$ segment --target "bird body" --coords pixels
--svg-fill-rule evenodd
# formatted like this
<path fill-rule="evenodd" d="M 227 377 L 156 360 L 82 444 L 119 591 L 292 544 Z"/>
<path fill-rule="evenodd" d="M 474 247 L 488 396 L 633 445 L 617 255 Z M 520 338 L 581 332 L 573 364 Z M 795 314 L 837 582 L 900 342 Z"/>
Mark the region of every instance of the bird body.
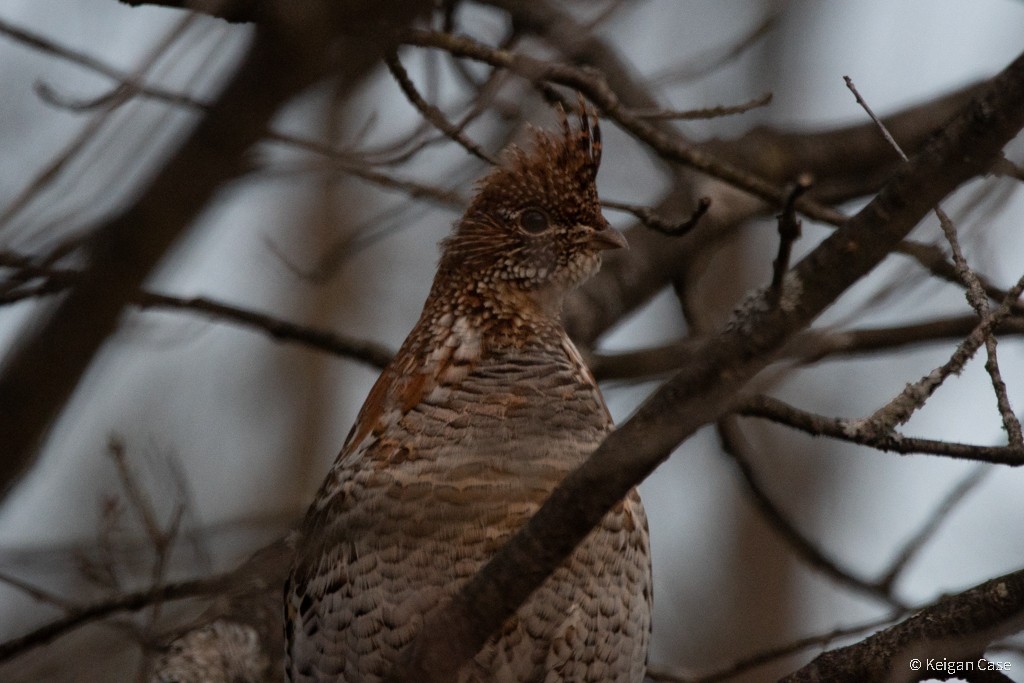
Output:
<path fill-rule="evenodd" d="M 419 321 L 371 391 L 342 450 L 307 515 L 298 538 L 296 560 L 286 590 L 288 673 L 291 681 L 381 681 L 417 633 L 427 613 L 442 606 L 542 504 L 556 485 L 598 446 L 613 425 L 596 383 L 557 319 L 564 295 L 598 268 L 601 250 L 625 244 L 601 217 L 593 183 L 600 152 L 600 136 L 585 112 L 577 133 L 563 120 L 563 137 L 536 133 L 532 155 L 513 149 L 509 163 L 489 174 L 444 249 L 438 272 Z M 621 502 L 460 672 L 459 682 L 642 681 L 650 623 L 650 565 L 645 514 L 635 490 Z"/>

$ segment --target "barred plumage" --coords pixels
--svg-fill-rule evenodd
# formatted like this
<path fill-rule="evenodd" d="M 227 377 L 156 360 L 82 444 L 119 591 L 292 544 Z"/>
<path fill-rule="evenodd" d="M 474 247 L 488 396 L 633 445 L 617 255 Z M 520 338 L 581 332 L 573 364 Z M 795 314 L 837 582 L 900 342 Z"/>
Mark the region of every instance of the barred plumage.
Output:
<path fill-rule="evenodd" d="M 418 630 L 425 614 L 441 605 L 532 515 L 566 473 L 583 460 L 613 427 L 594 379 L 560 325 L 559 314 L 564 296 L 599 267 L 601 250 L 624 246 L 624 240 L 602 217 L 594 183 L 602 151 L 597 120 L 582 106 L 577 131 L 564 118 L 560 136 L 536 131 L 530 150 L 511 149 L 502 165 L 483 179 L 468 210 L 444 245 L 438 272 L 418 323 L 372 390 L 306 518 L 297 541 L 297 558 L 286 589 L 288 675 L 292 681 L 380 681 Z M 460 674 L 459 681 L 640 682 L 643 676 L 650 623 L 650 570 L 646 518 L 635 490 L 606 518 Z"/>

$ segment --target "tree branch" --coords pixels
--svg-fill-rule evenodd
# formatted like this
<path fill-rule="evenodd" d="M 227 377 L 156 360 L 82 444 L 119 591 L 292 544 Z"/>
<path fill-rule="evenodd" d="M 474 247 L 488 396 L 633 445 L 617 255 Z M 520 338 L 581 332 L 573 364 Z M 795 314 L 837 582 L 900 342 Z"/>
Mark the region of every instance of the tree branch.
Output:
<path fill-rule="evenodd" d="M 86 246 L 87 267 L 81 280 L 48 317 L 21 338 L 0 371 L 0 439 L 4 457 L 0 458 L 0 495 L 6 492 L 28 467 L 43 436 L 71 394 L 96 352 L 115 328 L 122 309 L 178 237 L 184 233 L 218 189 L 245 170 L 245 151 L 261 139 L 269 121 L 282 104 L 330 69 L 339 65 L 350 87 L 380 61 L 381 51 L 390 48 L 390 30 L 406 23 L 430 5 L 426 0 L 350 0 L 329 5 L 296 5 L 294 12 L 276 12 L 277 25 L 261 25 L 240 67 L 201 122 L 133 204 L 94 232 Z M 325 59 L 326 51 L 343 28 L 347 36 L 342 47 Z"/>
<path fill-rule="evenodd" d="M 859 683 L 863 681 L 889 681 L 896 683 L 933 679 L 936 670 L 911 670 L 911 660 L 917 658 L 919 667 L 930 658 L 978 660 L 992 641 L 1024 628 L 1024 569 L 1014 572 L 985 582 L 959 594 L 947 597 L 902 622 L 853 645 L 824 653 L 796 672 L 781 679 L 780 683 Z"/>
<path fill-rule="evenodd" d="M 827 436 L 835 439 L 866 446 L 882 451 L 909 454 L 916 453 L 938 455 L 965 460 L 1015 466 L 1024 465 L 1024 451 L 1008 446 L 988 446 L 941 441 L 930 439 L 908 437 L 896 431 L 876 432 L 860 429 L 850 420 L 828 417 L 802 410 L 771 397 L 761 395 L 749 398 L 736 407 L 736 413 L 746 416 L 762 418 L 803 431 L 814 436 Z"/>

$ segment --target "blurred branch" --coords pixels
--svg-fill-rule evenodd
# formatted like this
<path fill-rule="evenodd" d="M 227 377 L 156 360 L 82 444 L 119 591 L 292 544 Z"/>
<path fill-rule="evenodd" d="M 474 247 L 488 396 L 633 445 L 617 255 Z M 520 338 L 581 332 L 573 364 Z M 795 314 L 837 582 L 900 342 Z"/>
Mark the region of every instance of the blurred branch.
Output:
<path fill-rule="evenodd" d="M 133 83 L 131 75 L 85 53 L 57 43 L 44 36 L 13 24 L 0 18 L 0 33 L 16 41 L 41 52 L 73 63 L 86 69 L 105 76 L 117 82 L 120 86 L 132 89 L 128 97 L 136 93 L 177 106 L 199 109 L 209 106 L 188 95 L 158 87 Z"/>
<path fill-rule="evenodd" d="M 975 329 L 979 320 L 973 315 L 965 315 L 889 327 L 842 330 L 811 329 L 798 334 L 784 351 L 784 357 L 794 359 L 805 365 L 832 359 L 902 349 L 912 346 L 961 340 Z M 643 379 L 668 373 L 685 365 L 701 354 L 708 339 L 701 337 L 690 337 L 659 346 L 615 353 L 593 353 L 588 358 L 588 363 L 597 378 L 602 381 L 615 380 Z M 994 328 L 996 335 L 1024 336 L 1024 321 L 1017 315 L 998 322 Z"/>
<path fill-rule="evenodd" d="M 764 520 L 786 542 L 796 555 L 811 567 L 843 586 L 853 591 L 880 601 L 897 610 L 905 610 L 907 606 L 892 593 L 890 587 L 858 577 L 850 570 L 843 567 L 800 531 L 786 515 L 771 499 L 760 483 L 747 454 L 750 448 L 734 416 L 725 416 L 717 422 L 717 430 L 724 449 L 737 465 L 745 483 L 752 502 Z"/>
<path fill-rule="evenodd" d="M 699 221 L 708 211 L 711 206 L 711 199 L 704 197 L 698 201 L 697 206 L 689 217 L 680 221 L 670 221 L 662 217 L 652 208 L 633 204 L 609 200 L 602 200 L 602 206 L 612 209 L 629 213 L 638 219 L 644 226 L 661 234 L 672 237 L 678 237 L 686 234 L 696 227 Z"/>
<path fill-rule="evenodd" d="M 1024 181 L 1024 166 L 1012 162 L 1004 156 L 999 159 L 993 168 L 993 173 L 1000 176 L 1005 176 L 1014 178 L 1018 180 Z"/>
<path fill-rule="evenodd" d="M 134 472 L 129 462 L 123 438 L 113 434 L 108 440 L 108 453 L 114 462 L 121 484 L 121 488 L 139 520 L 153 552 L 153 559 L 150 581 L 155 592 L 164 583 L 165 575 L 174 543 L 177 539 L 185 513 L 185 501 L 178 501 L 166 527 L 160 523 L 153 500 Z M 162 605 L 158 600 L 154 605 L 147 626 L 147 630 L 155 623 L 159 616 Z"/>
<path fill-rule="evenodd" d="M 73 604 L 65 599 L 40 587 L 26 581 L 24 581 L 5 572 L 0 572 L 0 583 L 5 583 L 24 593 L 35 600 L 61 609 L 67 611 L 74 609 Z"/>
<path fill-rule="evenodd" d="M 654 681 L 670 683 L 716 683 L 736 677 L 752 669 L 765 665 L 807 649 L 824 647 L 838 639 L 864 633 L 893 622 L 897 618 L 894 614 L 863 623 L 834 629 L 827 632 L 805 637 L 740 658 L 730 665 L 713 672 L 699 675 L 685 675 L 666 668 L 653 665 L 648 667 L 646 675 Z"/>
<path fill-rule="evenodd" d="M 277 340 L 295 342 L 342 357 L 357 360 L 373 367 L 382 368 L 388 364 L 393 354 L 391 350 L 373 342 L 340 336 L 330 331 L 299 325 L 264 314 L 230 305 L 203 297 L 183 298 L 153 293 L 143 292 L 133 302 L 141 308 L 156 308 L 175 309 L 207 315 L 218 321 L 226 321 L 256 329 Z"/>
<path fill-rule="evenodd" d="M 910 659 L 979 659 L 990 644 L 1000 638 L 1024 628 L 1024 569 L 990 580 L 963 592 L 943 598 L 904 621 L 855 644 L 821 654 L 810 663 L 792 674 L 781 679 L 780 683 L 860 683 L 864 681 L 888 681 L 899 683 L 930 679 L 937 672 L 911 670 Z"/>
<path fill-rule="evenodd" d="M 672 215 L 691 211 L 694 196 L 705 195 L 716 207 L 690 236 L 672 241 L 646 231 L 628 230 L 630 253 L 609 255 L 600 271 L 571 296 L 564 313 L 566 327 L 572 337 L 584 346 L 592 344 L 601 334 L 666 286 L 691 260 L 749 218 L 766 210 L 763 204 L 715 182 L 690 175 L 674 176 L 672 188 L 655 208 L 658 213 Z M 787 132 L 761 127 L 734 140 L 705 142 L 699 145 L 783 185 L 806 171 L 815 178 L 814 196 L 828 202 L 843 201 L 875 191 L 892 171 L 894 159 L 872 124 L 860 124 L 819 133 Z M 491 4 L 508 9 L 519 23 L 543 33 L 550 44 L 601 70 L 624 102 L 633 107 L 655 107 L 658 103 L 612 49 L 597 36 L 583 30 L 555 5 L 544 1 L 492 0 Z M 985 86 L 983 82 L 897 112 L 882 120 L 904 140 L 908 149 L 918 150 L 938 129 Z M 935 270 L 948 266 L 946 274 L 952 280 L 952 268 L 939 250 L 907 241 L 899 249 L 912 250 L 917 258 L 929 257 Z"/>
<path fill-rule="evenodd" d="M 748 51 L 759 41 L 774 30 L 781 12 L 774 12 L 769 14 L 746 34 L 725 47 L 712 48 L 692 59 L 688 65 L 670 67 L 662 73 L 653 75 L 650 80 L 652 85 L 664 85 L 690 82 L 706 76 L 723 67 Z"/>
<path fill-rule="evenodd" d="M 392 351 L 376 343 L 338 335 L 329 331 L 305 326 L 205 297 L 179 297 L 142 290 L 131 297 L 131 303 L 141 309 L 153 308 L 189 312 L 207 316 L 217 321 L 233 323 L 261 331 L 273 339 L 298 343 L 339 356 L 359 361 L 378 368 L 385 367 L 393 355 Z M 33 297 L 55 294 L 73 286 L 82 274 L 71 270 L 36 266 L 26 257 L 10 252 L 0 251 L 0 267 L 17 268 L 12 277 L 13 282 L 25 282 L 42 277 L 44 281 L 30 288 L 4 292 L 0 289 L 0 305 Z"/>
<path fill-rule="evenodd" d="M 409 101 L 422 117 L 432 124 L 435 128 L 473 155 L 490 165 L 496 165 L 497 161 L 476 143 L 465 135 L 461 128 L 449 121 L 441 110 L 428 102 L 421 96 L 398 57 L 397 52 L 389 52 L 384 57 L 384 61 L 395 80 Z"/>
<path fill-rule="evenodd" d="M 791 269 L 786 284 L 794 288 L 786 306 L 772 306 L 766 291 L 753 293 L 718 336 L 705 357 L 664 384 L 579 467 L 568 475 L 529 522 L 461 589 L 447 607 L 425 619 L 423 627 L 388 680 L 448 681 L 521 604 L 523 600 L 555 570 L 610 509 L 691 434 L 729 409 L 746 383 L 769 364 L 786 342 L 815 318 L 843 292 L 880 262 L 941 199 L 966 181 L 986 171 L 1008 141 L 1024 127 L 1024 53 L 991 82 L 985 93 L 958 115 L 911 163 L 902 168 L 871 202 Z"/>
<path fill-rule="evenodd" d="M 889 568 L 879 580 L 879 584 L 889 590 L 898 579 L 909 564 L 919 553 L 958 506 L 984 479 L 993 469 L 987 465 L 977 465 L 959 481 L 943 498 L 914 535 L 907 541 L 891 563 Z"/>
<path fill-rule="evenodd" d="M 272 0 L 117 0 L 123 4 L 134 7 L 155 6 L 192 11 L 219 18 L 232 23 L 249 23 L 258 22 L 267 18 L 274 10 Z"/>
<path fill-rule="evenodd" d="M 92 604 L 70 609 L 65 616 L 48 623 L 22 636 L 0 643 L 0 662 L 4 662 L 50 642 L 73 631 L 82 626 L 103 619 L 119 612 L 141 610 L 157 602 L 177 600 L 214 594 L 229 587 L 232 573 L 222 575 L 166 584 L 120 595 Z"/>
<path fill-rule="evenodd" d="M 143 590 L 125 593 L 88 605 L 80 606 L 64 603 L 66 615 L 17 638 L 0 643 L 0 663 L 10 660 L 88 625 L 121 612 L 134 612 L 169 601 L 213 597 L 212 604 L 196 619 L 178 632 L 178 638 L 153 665 L 155 677 L 162 667 L 181 674 L 183 662 L 192 662 L 197 655 L 207 655 L 211 659 L 199 663 L 211 666 L 256 666 L 265 661 L 274 665 L 272 670 L 281 671 L 283 652 L 283 612 L 280 605 L 280 592 L 292 555 L 291 546 L 283 539 L 265 546 L 232 571 L 210 577 L 149 587 Z M 238 642 L 230 636 L 242 629 L 257 639 L 248 652 L 237 652 Z M 240 656 L 248 656 L 252 661 L 240 662 Z M 213 669 L 204 669 L 212 675 L 220 671 Z M 17 587 L 28 590 L 20 581 Z"/>
<path fill-rule="evenodd" d="M 231 572 L 230 584 L 201 615 L 179 631 L 176 638 L 168 640 L 166 651 L 152 663 L 150 670 L 151 680 L 182 680 L 197 681 L 218 680 L 254 680 L 246 677 L 233 678 L 240 671 L 272 671 L 267 680 L 280 680 L 283 669 L 284 643 L 284 612 L 281 602 L 281 592 L 293 555 L 293 550 L 287 539 L 280 539 L 262 548 Z M 238 639 L 243 639 L 247 646 L 246 652 L 240 658 L 238 651 Z"/>
<path fill-rule="evenodd" d="M 782 206 L 786 199 L 785 189 L 693 145 L 679 136 L 671 135 L 630 111 L 621 101 L 602 72 L 537 59 L 525 54 L 498 49 L 466 37 L 411 28 L 402 34 L 404 44 L 441 49 L 453 55 L 508 69 L 531 81 L 548 81 L 579 90 L 600 107 L 603 113 L 667 161 L 676 162 L 724 181 L 774 206 Z M 798 203 L 799 210 L 810 218 L 839 226 L 846 220 L 845 216 L 831 208 L 805 198 Z"/>
<path fill-rule="evenodd" d="M 124 80 L 124 87 L 116 88 L 102 103 L 98 110 L 67 144 L 45 164 L 11 201 L 7 202 L 0 214 L 0 231 L 6 226 L 34 200 L 42 190 L 52 183 L 86 147 L 110 121 L 114 112 L 132 96 L 134 88 L 132 84 L 142 79 L 183 35 L 194 17 L 187 16 L 177 22 L 147 54 L 140 65 Z M 0 492 L 5 488 L 0 483 Z"/>
<path fill-rule="evenodd" d="M 734 416 L 726 416 L 716 423 L 723 447 L 738 465 L 754 504 L 765 520 L 806 563 L 847 588 L 885 602 L 901 613 L 909 608 L 893 594 L 893 587 L 903 571 L 965 497 L 977 486 L 991 469 L 988 465 L 977 466 L 946 494 L 915 534 L 908 540 L 890 563 L 890 567 L 876 580 L 862 579 L 841 566 L 798 530 L 781 509 L 775 505 L 758 480 L 748 456 L 750 448 Z"/>
<path fill-rule="evenodd" d="M 736 140 L 704 143 L 711 149 L 781 183 L 806 170 L 817 179 L 814 194 L 833 202 L 864 194 L 879 185 L 883 169 L 891 168 L 891 156 L 879 142 L 873 126 L 862 125 L 820 133 L 788 133 L 760 127 Z M 670 242 L 630 233 L 631 258 L 608 258 L 602 271 L 575 294 L 566 312 L 567 327 L 583 345 L 591 343 L 603 330 L 648 299 L 671 279 L 670 272 L 684 267 L 693 253 L 701 251 L 744 219 L 764 209 L 755 201 L 740 206 L 735 196 L 727 196 L 716 211 L 729 210 L 691 242 Z M 540 31 L 553 45 L 601 69 L 625 102 L 634 107 L 654 109 L 656 101 L 607 44 L 575 23 L 559 9 L 542 2 L 523 3 L 503 0 L 492 3 L 510 10 L 521 27 Z M 426 198 L 443 206 L 463 206 L 463 202 L 451 192 L 384 174 L 323 143 L 271 130 L 267 139 L 293 145 L 333 159 L 345 171 L 374 184 L 408 194 L 411 198 Z M 937 127 L 982 86 L 975 84 L 883 119 L 912 150 L 918 147 Z M 8 25 L 10 36 L 114 79 L 124 86 L 132 85 L 140 95 L 194 108 L 209 107 L 185 95 L 130 83 L 130 76 L 92 57 L 54 44 L 42 37 Z M 906 242 L 899 248 L 939 276 L 956 282 L 954 267 L 936 247 Z M 675 188 L 654 211 L 687 212 L 693 180 L 677 181 Z M 645 222 L 648 226 L 665 224 L 653 212 Z M 997 289 L 984 282 L 991 297 L 1001 296 Z"/>
<path fill-rule="evenodd" d="M 686 110 L 676 110 L 657 108 L 648 110 L 638 109 L 632 109 L 630 113 L 640 118 L 651 120 L 703 120 L 745 113 L 754 109 L 766 106 L 772 102 L 773 95 L 769 92 L 738 105 L 720 105 L 712 107 Z"/>
<path fill-rule="evenodd" d="M 927 271 L 939 279 L 962 286 L 963 282 L 957 273 L 956 266 L 950 261 L 945 253 L 937 244 L 924 244 L 907 240 L 898 247 L 898 252 L 911 258 L 921 265 Z M 995 301 L 1006 300 L 1009 290 L 1002 289 L 991 283 L 988 279 L 978 275 L 979 280 L 987 295 Z M 1011 306 L 1012 310 L 1018 313 L 1024 312 L 1024 304 L 1018 301 L 1012 301 Z"/>
<path fill-rule="evenodd" d="M 99 348 L 115 328 L 121 311 L 169 248 L 184 233 L 220 187 L 246 170 L 245 152 L 260 140 L 271 118 L 286 101 L 334 67 L 340 70 L 350 87 L 379 62 L 381 53 L 391 47 L 390 30 L 407 23 L 429 5 L 425 0 L 414 2 L 395 0 L 351 0 L 330 5 L 330 12 L 308 15 L 303 11 L 274 15 L 281 24 L 260 27 L 233 77 L 196 127 L 130 207 L 94 231 L 84 251 L 88 265 L 81 279 L 46 318 L 20 339 L 0 370 L 0 440 L 5 454 L 0 460 L 0 492 L 6 493 L 29 465 L 51 422 L 55 419 Z M 326 58 L 327 50 L 339 33 L 342 26 L 348 38 Z"/>
<path fill-rule="evenodd" d="M 0 32 L 30 47 L 52 55 L 109 78 L 117 83 L 118 102 L 136 96 L 140 96 L 183 108 L 204 111 L 210 110 L 211 105 L 187 94 L 141 83 L 131 75 L 85 53 L 63 46 L 40 35 L 0 19 Z M 268 128 L 265 140 L 308 151 L 331 160 L 336 168 L 367 182 L 391 190 L 400 192 L 414 199 L 426 199 L 445 207 L 462 207 L 466 203 L 456 193 L 426 184 L 395 177 L 374 168 L 368 163 L 360 161 L 355 155 L 322 142 Z M 54 106 L 69 108 L 68 103 L 51 101 Z"/>

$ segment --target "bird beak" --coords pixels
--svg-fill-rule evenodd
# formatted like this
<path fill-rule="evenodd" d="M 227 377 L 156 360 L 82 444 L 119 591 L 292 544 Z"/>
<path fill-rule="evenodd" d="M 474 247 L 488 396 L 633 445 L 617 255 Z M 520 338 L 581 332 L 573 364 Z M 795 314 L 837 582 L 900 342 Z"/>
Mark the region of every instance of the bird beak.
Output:
<path fill-rule="evenodd" d="M 595 248 L 601 250 L 624 248 L 628 248 L 628 244 L 626 239 L 622 233 L 616 230 L 609 225 L 605 224 L 603 228 L 595 231 L 590 235 L 589 244 Z"/>

